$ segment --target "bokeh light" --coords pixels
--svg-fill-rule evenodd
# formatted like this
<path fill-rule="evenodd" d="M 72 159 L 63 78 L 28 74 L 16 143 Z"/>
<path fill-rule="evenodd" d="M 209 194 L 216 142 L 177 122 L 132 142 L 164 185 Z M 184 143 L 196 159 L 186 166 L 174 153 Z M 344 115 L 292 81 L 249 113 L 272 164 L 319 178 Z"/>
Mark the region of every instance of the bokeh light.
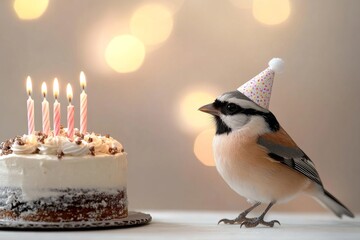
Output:
<path fill-rule="evenodd" d="M 15 0 L 13 6 L 16 13 L 19 18 L 25 20 L 29 20 L 36 19 L 43 15 L 47 8 L 49 3 L 49 0 Z"/>
<path fill-rule="evenodd" d="M 173 20 L 171 12 L 164 6 L 159 4 L 147 4 L 138 8 L 134 13 L 131 19 L 130 24 L 131 33 L 135 36 L 142 40 L 145 45 L 149 45 L 151 46 L 159 44 L 167 40 L 171 33 L 173 28 Z"/>
<path fill-rule="evenodd" d="M 145 1 L 154 3 L 158 4 L 162 4 L 161 5 L 166 7 L 171 13 L 173 15 L 180 10 L 183 5 L 185 0 L 152 0 L 147 0 Z"/>
<path fill-rule="evenodd" d="M 109 43 L 106 48 L 105 53 L 105 59 L 108 65 L 114 70 L 120 73 L 126 73 L 136 71 L 142 64 L 144 60 L 145 56 L 145 49 L 144 45 L 140 40 L 135 37 L 131 35 L 121 35 L 113 38 Z"/>
<path fill-rule="evenodd" d="M 242 9 L 248 9 L 252 8 L 253 2 L 253 0 L 230 0 L 231 3 L 235 6 Z"/>
<path fill-rule="evenodd" d="M 77 44 L 81 47 L 81 51 L 83 56 L 84 64 L 91 68 L 95 71 L 102 74 L 106 74 L 113 73 L 113 69 L 109 67 L 105 57 L 105 50 L 109 44 L 110 40 L 117 36 L 125 34 L 129 34 L 129 17 L 124 14 L 119 15 L 118 11 L 110 12 L 98 17 L 96 21 L 94 21 L 81 33 L 83 37 L 77 39 Z M 131 11 L 131 8 L 128 8 L 127 11 Z"/>
<path fill-rule="evenodd" d="M 212 144 L 213 138 L 215 134 L 215 129 L 209 129 L 202 131 L 196 138 L 194 144 L 194 151 L 195 155 L 200 162 L 207 166 L 215 166 L 214 156 L 213 155 Z"/>
<path fill-rule="evenodd" d="M 253 15 L 255 19 L 262 23 L 269 25 L 273 25 L 282 23 L 283 22 L 289 17 L 291 9 L 289 0 L 253 0 Z"/>
<path fill-rule="evenodd" d="M 180 104 L 180 124 L 185 127 L 189 131 L 197 131 L 202 130 L 209 127 L 213 124 L 211 116 L 198 110 L 202 106 L 206 104 L 210 103 L 214 101 L 216 97 L 216 95 L 210 92 L 202 91 L 193 91 L 185 95 Z"/>

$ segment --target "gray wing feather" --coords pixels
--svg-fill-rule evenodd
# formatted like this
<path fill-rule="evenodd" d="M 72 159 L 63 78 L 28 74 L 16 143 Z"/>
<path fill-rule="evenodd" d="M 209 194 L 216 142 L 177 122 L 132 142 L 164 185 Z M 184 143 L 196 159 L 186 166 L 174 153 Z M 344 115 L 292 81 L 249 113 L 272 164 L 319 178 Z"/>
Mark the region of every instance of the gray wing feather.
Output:
<path fill-rule="evenodd" d="M 298 148 L 288 147 L 275 143 L 260 136 L 258 140 L 258 144 L 268 149 L 269 149 L 269 151 L 278 155 L 285 158 L 299 158 L 303 156 L 304 154 L 302 150 Z"/>
<path fill-rule="evenodd" d="M 258 140 L 258 144 L 262 146 L 268 150 L 268 154 L 270 158 L 283 164 L 297 171 L 322 186 L 322 183 L 318 173 L 315 168 L 314 164 L 310 159 L 300 148 L 296 147 L 289 147 L 277 144 L 260 136 Z"/>

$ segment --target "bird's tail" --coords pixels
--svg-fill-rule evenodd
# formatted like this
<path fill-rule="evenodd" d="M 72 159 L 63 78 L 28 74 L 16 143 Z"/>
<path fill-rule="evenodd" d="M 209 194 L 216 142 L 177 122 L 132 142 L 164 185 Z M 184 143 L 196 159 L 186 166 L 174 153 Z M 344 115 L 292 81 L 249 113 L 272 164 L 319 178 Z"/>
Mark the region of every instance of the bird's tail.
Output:
<path fill-rule="evenodd" d="M 320 192 L 316 195 L 316 199 L 323 205 L 324 205 L 332 211 L 334 212 L 334 214 L 340 218 L 344 215 L 348 216 L 349 217 L 354 218 L 354 214 L 345 206 L 331 194 L 327 191 L 324 188 L 323 191 L 318 191 Z"/>

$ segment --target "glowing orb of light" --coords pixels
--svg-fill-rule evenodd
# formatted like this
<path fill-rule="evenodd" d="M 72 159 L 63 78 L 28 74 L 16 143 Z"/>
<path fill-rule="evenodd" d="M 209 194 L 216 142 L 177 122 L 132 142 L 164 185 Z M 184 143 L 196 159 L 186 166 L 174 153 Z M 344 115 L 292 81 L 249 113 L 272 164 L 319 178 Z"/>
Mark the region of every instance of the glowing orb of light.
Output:
<path fill-rule="evenodd" d="M 15 0 L 13 6 L 16 13 L 19 18 L 25 20 L 29 20 L 36 19 L 43 15 L 47 8 L 49 3 L 49 0 Z"/>
<path fill-rule="evenodd" d="M 172 31 L 173 27 L 173 21 L 172 14 L 167 8 L 162 5 L 156 4 L 148 4 L 142 6 L 135 11 L 131 19 L 130 24 L 130 28 L 133 35 L 137 37 L 143 41 L 145 45 L 156 45 L 161 43 L 168 39 Z"/>
<path fill-rule="evenodd" d="M 189 93 L 185 95 L 181 102 L 180 107 L 180 118 L 181 124 L 185 126 L 189 130 L 193 131 L 194 130 L 202 130 L 212 125 L 213 124 L 211 116 L 198 110 L 203 105 L 211 103 L 215 100 L 216 96 L 215 96 L 209 92 L 194 91 Z"/>
<path fill-rule="evenodd" d="M 269 25 L 273 25 L 282 23 L 283 22 L 289 17 L 291 9 L 289 0 L 253 0 L 253 15 L 255 19 L 262 23 Z"/>
<path fill-rule="evenodd" d="M 126 73 L 136 71 L 142 64 L 144 60 L 145 56 L 145 47 L 143 43 L 137 38 L 131 35 L 121 35 L 113 38 L 109 43 L 106 48 L 105 53 L 105 59 L 108 65 L 114 70 L 120 73 Z"/>
<path fill-rule="evenodd" d="M 235 6 L 242 9 L 250 9 L 252 7 L 253 1 L 254 0 L 230 0 L 231 3 Z"/>
<path fill-rule="evenodd" d="M 172 14 L 173 15 L 177 13 L 182 7 L 184 3 L 185 0 L 170 0 L 172 1 L 166 0 L 156 0 L 156 4 L 160 4 L 168 9 Z"/>
<path fill-rule="evenodd" d="M 202 131 L 196 138 L 194 144 L 194 151 L 195 155 L 200 162 L 207 166 L 215 166 L 214 158 L 213 154 L 212 145 L 212 141 L 215 134 L 215 129 L 209 129 Z"/>

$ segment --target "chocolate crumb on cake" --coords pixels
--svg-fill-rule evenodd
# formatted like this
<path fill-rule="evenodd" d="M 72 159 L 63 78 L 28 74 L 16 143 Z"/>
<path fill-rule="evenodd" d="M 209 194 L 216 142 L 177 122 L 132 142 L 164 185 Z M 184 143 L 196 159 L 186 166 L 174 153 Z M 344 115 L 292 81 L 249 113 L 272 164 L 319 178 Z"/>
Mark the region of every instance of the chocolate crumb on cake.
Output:
<path fill-rule="evenodd" d="M 119 152 L 117 148 L 118 147 L 110 147 L 109 149 L 109 153 L 113 155 Z"/>
<path fill-rule="evenodd" d="M 90 152 L 92 156 L 95 156 L 95 147 L 93 146 L 89 148 Z"/>
<path fill-rule="evenodd" d="M 20 136 L 17 136 L 15 139 L 15 143 L 21 146 L 25 145 L 25 143 Z"/>
<path fill-rule="evenodd" d="M 13 151 L 11 149 L 12 141 L 10 140 L 6 140 L 6 141 L 1 143 L 0 147 L 1 153 L 1 155 L 7 155 L 12 153 Z"/>
<path fill-rule="evenodd" d="M 77 145 L 81 145 L 82 141 L 82 140 L 79 136 L 75 141 L 75 142 Z"/>
<path fill-rule="evenodd" d="M 57 153 L 57 157 L 59 160 L 63 158 L 64 154 L 65 155 L 63 151 L 59 150 Z"/>

